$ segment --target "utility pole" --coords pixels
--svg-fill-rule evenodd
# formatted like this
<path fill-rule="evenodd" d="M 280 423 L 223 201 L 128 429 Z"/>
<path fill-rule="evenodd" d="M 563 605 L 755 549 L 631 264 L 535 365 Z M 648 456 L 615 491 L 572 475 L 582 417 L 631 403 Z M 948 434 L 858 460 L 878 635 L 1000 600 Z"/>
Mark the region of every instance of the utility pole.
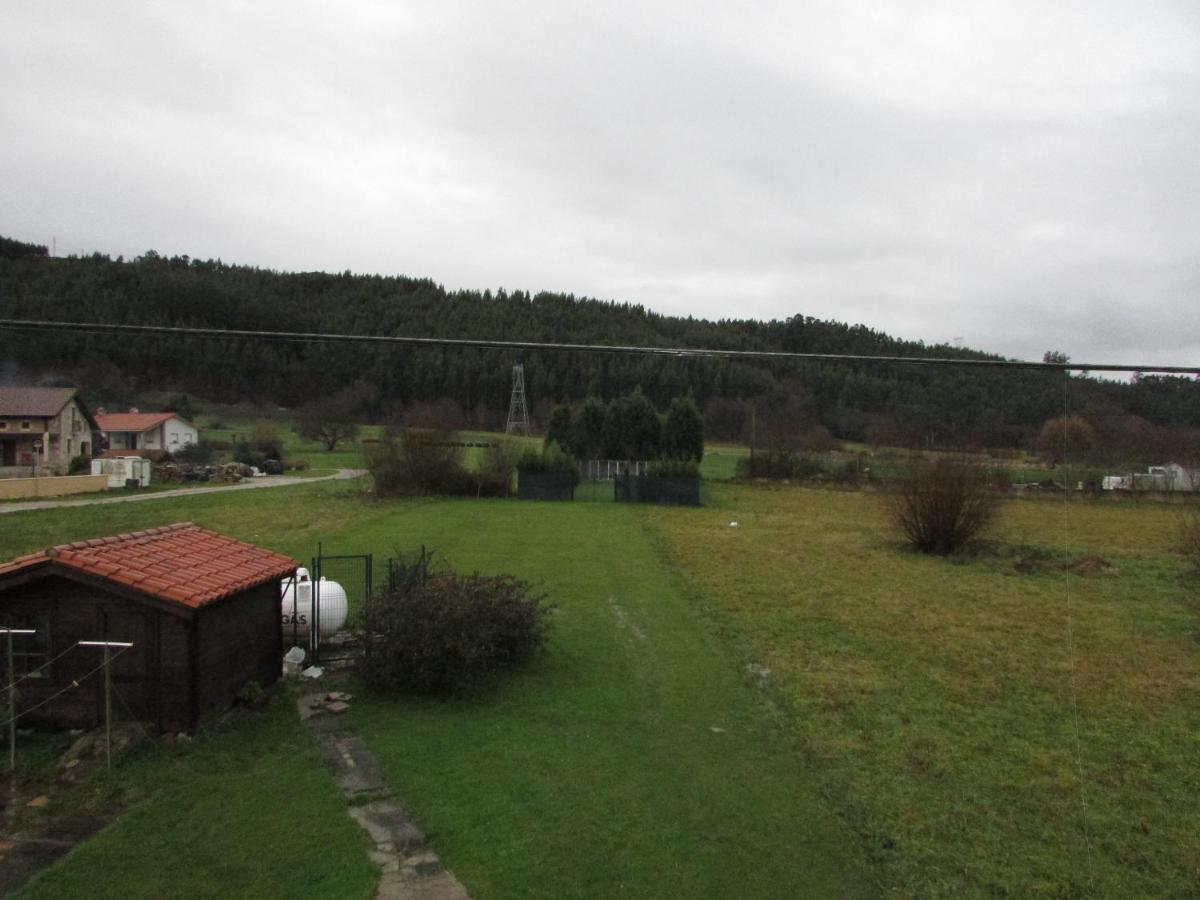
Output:
<path fill-rule="evenodd" d="M 116 647 L 125 650 L 135 646 L 131 643 L 125 642 L 97 641 L 78 641 L 79 646 L 98 646 L 103 648 L 103 661 L 105 692 L 106 767 L 111 771 L 111 657 L 110 652 L 112 647 Z"/>
<path fill-rule="evenodd" d="M 9 767 L 10 773 L 15 772 L 16 706 L 15 697 L 16 693 L 15 680 L 15 669 L 13 655 L 13 634 L 30 635 L 37 633 L 33 629 L 18 629 L 0 628 L 6 634 L 7 652 L 7 672 L 9 688 L 8 693 L 9 719 Z"/>
<path fill-rule="evenodd" d="M 528 410 L 525 393 L 524 373 L 522 364 L 515 364 L 513 368 L 513 385 L 509 411 L 506 426 L 506 435 L 518 430 L 528 437 L 530 426 Z"/>

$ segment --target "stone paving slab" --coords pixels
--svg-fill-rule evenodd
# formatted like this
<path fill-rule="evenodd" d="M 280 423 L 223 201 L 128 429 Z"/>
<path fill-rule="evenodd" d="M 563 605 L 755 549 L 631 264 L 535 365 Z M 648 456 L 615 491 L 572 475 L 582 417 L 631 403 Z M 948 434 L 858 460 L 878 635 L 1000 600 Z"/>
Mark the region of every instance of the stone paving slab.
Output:
<path fill-rule="evenodd" d="M 438 875 L 413 877 L 403 874 L 385 874 L 376 893 L 377 900 L 465 900 L 468 896 L 464 887 L 451 873 L 444 871 Z"/>
<path fill-rule="evenodd" d="M 323 758 L 344 798 L 349 801 L 355 801 L 367 796 L 378 796 L 390 792 L 377 763 L 360 738 L 344 732 L 316 734 L 317 743 Z"/>
<path fill-rule="evenodd" d="M 381 869 L 381 880 L 376 893 L 377 900 L 470 900 L 467 890 L 444 866 L 407 810 L 392 796 L 376 759 L 359 737 L 347 728 L 345 716 L 327 712 L 321 702 L 326 694 L 325 690 L 300 696 L 297 701 L 297 710 L 301 720 L 313 734 L 323 759 L 340 791 L 349 804 L 348 813 L 368 835 L 373 845 L 369 858 Z"/>

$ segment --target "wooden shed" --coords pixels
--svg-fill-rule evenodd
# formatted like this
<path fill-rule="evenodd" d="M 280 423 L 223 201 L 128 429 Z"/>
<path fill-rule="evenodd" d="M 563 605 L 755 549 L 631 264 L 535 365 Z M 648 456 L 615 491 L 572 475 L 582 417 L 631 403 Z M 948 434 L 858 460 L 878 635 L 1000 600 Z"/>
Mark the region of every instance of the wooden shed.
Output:
<path fill-rule="evenodd" d="M 152 723 L 163 731 L 188 730 L 228 709 L 246 682 L 273 683 L 281 676 L 283 643 L 279 610 L 281 581 L 294 573 L 299 563 L 287 557 L 185 522 L 164 527 L 62 545 L 0 564 L 0 626 L 36 629 L 36 635 L 14 637 L 14 661 L 18 682 L 18 711 L 30 711 L 21 721 L 37 721 L 63 727 L 92 727 L 103 720 L 103 679 L 94 671 L 102 660 L 102 650 L 78 646 L 78 641 L 120 641 L 134 644 L 112 662 L 115 714 Z"/>

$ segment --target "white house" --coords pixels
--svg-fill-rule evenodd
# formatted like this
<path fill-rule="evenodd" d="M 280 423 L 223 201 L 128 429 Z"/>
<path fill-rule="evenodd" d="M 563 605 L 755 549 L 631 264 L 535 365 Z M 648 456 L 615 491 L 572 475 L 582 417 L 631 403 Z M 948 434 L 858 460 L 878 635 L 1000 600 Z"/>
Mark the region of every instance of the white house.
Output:
<path fill-rule="evenodd" d="M 1146 473 L 1131 473 L 1121 476 L 1107 476 L 1103 479 L 1102 488 L 1107 490 L 1161 491 L 1174 492 L 1193 492 L 1200 491 L 1200 469 L 1190 469 L 1177 463 L 1172 463 L 1162 466 L 1151 466 Z"/>
<path fill-rule="evenodd" d="M 1200 469 L 1189 469 L 1177 463 L 1171 463 L 1162 467 L 1166 490 L 1192 492 L 1200 490 Z"/>
<path fill-rule="evenodd" d="M 198 441 L 198 433 L 196 427 L 173 412 L 147 413 L 132 410 L 127 413 L 98 413 L 95 418 L 106 444 L 105 456 L 143 455 L 154 458 L 169 452 L 174 452 Z"/>

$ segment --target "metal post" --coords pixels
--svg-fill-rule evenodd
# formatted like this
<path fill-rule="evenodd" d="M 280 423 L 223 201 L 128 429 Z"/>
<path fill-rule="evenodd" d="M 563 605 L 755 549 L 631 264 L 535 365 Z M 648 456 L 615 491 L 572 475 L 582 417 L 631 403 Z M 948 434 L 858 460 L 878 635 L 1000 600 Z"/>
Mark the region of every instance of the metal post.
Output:
<path fill-rule="evenodd" d="M 106 767 L 111 772 L 111 683 L 110 652 L 109 644 L 105 643 L 103 652 L 104 662 L 105 688 L 105 716 L 106 738 Z"/>
<path fill-rule="evenodd" d="M 16 727 L 15 698 L 15 675 L 13 657 L 13 643 L 11 630 L 7 630 L 7 673 L 9 689 L 9 751 L 10 773 L 15 772 L 15 747 Z"/>
<path fill-rule="evenodd" d="M 10 773 L 15 771 L 16 710 L 15 667 L 13 657 L 13 635 L 31 635 L 37 632 L 32 629 L 19 629 L 1 628 L 6 635 L 7 653 L 7 660 L 6 667 L 9 687 L 8 694 L 9 722 L 9 749 Z"/>
<path fill-rule="evenodd" d="M 105 717 L 106 739 L 106 760 L 109 771 L 111 769 L 111 659 L 110 650 L 114 647 L 119 648 L 123 651 L 133 647 L 134 643 L 111 641 L 79 641 L 78 646 L 102 647 L 104 652 L 103 663 L 105 682 Z"/>

